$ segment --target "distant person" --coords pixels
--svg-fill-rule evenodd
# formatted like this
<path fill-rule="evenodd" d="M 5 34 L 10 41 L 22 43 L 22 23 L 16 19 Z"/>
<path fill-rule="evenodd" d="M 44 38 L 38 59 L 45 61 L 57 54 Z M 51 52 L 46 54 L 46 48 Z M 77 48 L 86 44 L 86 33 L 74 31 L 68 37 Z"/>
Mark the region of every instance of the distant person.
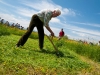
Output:
<path fill-rule="evenodd" d="M 54 36 L 54 33 L 49 26 L 49 22 L 51 19 L 52 18 L 59 16 L 61 13 L 62 12 L 58 9 L 54 9 L 53 11 L 51 10 L 42 10 L 36 14 L 33 15 L 30 22 L 27 32 L 20 38 L 16 45 L 17 47 L 22 46 L 23 46 L 32 32 L 35 26 L 37 28 L 39 37 L 39 47 L 42 51 L 43 49 L 44 35 L 44 28 L 43 27 L 45 26 L 47 30 L 51 33 L 51 36 Z"/>
<path fill-rule="evenodd" d="M 59 37 L 58 40 L 59 40 L 63 37 L 65 33 L 64 34 L 63 27 L 59 33 Z"/>

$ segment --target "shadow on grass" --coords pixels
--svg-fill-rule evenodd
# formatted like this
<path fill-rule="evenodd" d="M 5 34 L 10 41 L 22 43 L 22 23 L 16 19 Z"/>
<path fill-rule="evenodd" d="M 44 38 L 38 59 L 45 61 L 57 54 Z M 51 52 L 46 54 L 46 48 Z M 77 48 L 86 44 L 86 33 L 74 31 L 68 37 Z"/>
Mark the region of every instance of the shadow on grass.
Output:
<path fill-rule="evenodd" d="M 34 50 L 37 52 L 49 54 L 53 54 L 57 56 L 58 58 L 62 57 L 71 59 L 75 59 L 76 57 L 76 56 L 68 54 L 68 56 L 66 53 L 66 55 L 61 51 L 56 52 L 58 51 L 52 51 L 44 49 L 42 50 Z"/>
<path fill-rule="evenodd" d="M 54 51 L 56 50 L 52 51 L 45 49 L 40 50 L 36 49 L 37 50 L 29 50 L 33 52 L 33 51 L 46 54 L 52 54 L 57 56 L 58 58 L 61 57 L 67 58 L 74 59 L 77 57 L 73 55 L 70 55 L 70 53 L 65 54 L 61 51 Z M 27 49 L 22 46 L 19 47 L 25 49 Z"/>
<path fill-rule="evenodd" d="M 37 52 L 49 54 L 54 54 L 58 57 L 64 57 L 64 56 L 63 52 L 59 51 L 52 51 L 44 49 L 43 49 L 39 51 L 38 50 L 34 50 Z"/>

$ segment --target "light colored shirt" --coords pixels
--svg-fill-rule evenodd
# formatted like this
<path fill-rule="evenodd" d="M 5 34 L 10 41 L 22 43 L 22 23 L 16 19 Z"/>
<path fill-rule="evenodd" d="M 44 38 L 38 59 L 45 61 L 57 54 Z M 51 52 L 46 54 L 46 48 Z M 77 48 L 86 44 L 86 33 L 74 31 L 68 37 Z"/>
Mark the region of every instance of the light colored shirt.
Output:
<path fill-rule="evenodd" d="M 48 24 L 51 19 L 52 15 L 52 11 L 50 10 L 48 10 L 44 9 L 46 10 L 41 10 L 41 11 L 37 13 L 37 15 L 42 22 L 43 22 L 44 26 L 48 26 L 50 24 Z"/>

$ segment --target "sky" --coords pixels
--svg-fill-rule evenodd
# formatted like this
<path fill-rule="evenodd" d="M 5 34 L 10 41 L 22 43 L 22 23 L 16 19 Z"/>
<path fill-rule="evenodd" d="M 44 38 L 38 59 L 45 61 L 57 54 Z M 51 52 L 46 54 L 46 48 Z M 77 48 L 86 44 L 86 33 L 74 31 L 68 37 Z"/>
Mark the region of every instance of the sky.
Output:
<path fill-rule="evenodd" d="M 62 28 L 63 28 L 64 31 L 66 36 L 68 36 L 69 39 L 80 40 L 91 42 L 97 43 L 100 39 L 100 0 L 0 0 L 0 15 L 1 19 L 3 19 L 10 22 L 11 23 L 18 23 L 25 28 L 27 28 L 29 25 L 31 18 L 31 16 L 35 14 L 41 10 L 45 9 L 49 9 L 52 10 L 58 8 L 61 10 L 61 15 L 55 18 L 52 18 L 50 21 L 49 25 L 55 34 L 55 36 L 59 36 L 59 33 Z M 45 34 L 50 35 L 50 33 L 44 28 Z M 34 30 L 35 31 L 37 31 L 36 27 Z"/>

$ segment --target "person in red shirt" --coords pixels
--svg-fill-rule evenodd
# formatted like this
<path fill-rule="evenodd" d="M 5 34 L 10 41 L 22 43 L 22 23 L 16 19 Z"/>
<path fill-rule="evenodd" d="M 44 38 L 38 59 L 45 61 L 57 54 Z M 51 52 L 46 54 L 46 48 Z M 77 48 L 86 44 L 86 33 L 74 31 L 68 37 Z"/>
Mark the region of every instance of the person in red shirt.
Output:
<path fill-rule="evenodd" d="M 64 35 L 64 34 L 63 27 L 59 33 L 59 37 L 58 40 L 60 40 Z"/>

